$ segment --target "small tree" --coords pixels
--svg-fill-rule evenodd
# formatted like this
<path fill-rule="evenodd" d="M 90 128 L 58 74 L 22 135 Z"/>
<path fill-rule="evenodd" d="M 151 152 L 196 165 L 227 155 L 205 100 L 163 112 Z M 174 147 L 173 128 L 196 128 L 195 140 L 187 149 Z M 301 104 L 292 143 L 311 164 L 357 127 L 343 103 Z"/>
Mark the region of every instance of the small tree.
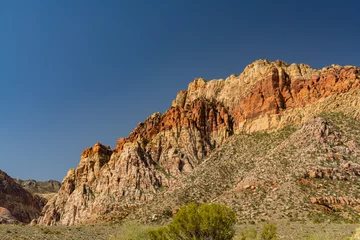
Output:
<path fill-rule="evenodd" d="M 223 240 L 229 240 L 233 238 L 235 232 L 233 228 L 236 221 L 235 212 L 225 205 L 217 204 L 206 204 L 198 205 L 194 203 L 190 203 L 189 205 L 181 208 L 175 216 L 172 222 L 165 228 L 161 228 L 157 230 L 148 232 L 151 240 Z"/>

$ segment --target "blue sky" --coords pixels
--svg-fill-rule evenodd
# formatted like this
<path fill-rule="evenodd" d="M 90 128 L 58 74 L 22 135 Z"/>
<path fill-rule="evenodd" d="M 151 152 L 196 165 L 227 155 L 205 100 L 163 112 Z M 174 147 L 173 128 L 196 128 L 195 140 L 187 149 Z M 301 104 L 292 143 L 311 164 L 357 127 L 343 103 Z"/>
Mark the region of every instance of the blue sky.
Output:
<path fill-rule="evenodd" d="M 355 1 L 224 1 L 198 0 L 160 1 L 118 0 L 114 1 L 70 0 L 56 1 L 0 0 L 0 168 L 13 177 L 42 180 L 53 179 L 62 180 L 68 169 L 76 167 L 83 149 L 91 146 L 98 141 L 113 148 L 118 137 L 126 137 L 135 126 L 153 112 L 164 112 L 170 105 L 179 90 L 186 89 L 188 84 L 197 76 L 207 79 L 224 78 L 233 73 L 240 73 L 246 65 L 261 57 L 271 60 L 281 59 L 287 62 L 306 63 L 317 69 L 334 63 L 360 66 L 360 32 L 359 3 Z"/>

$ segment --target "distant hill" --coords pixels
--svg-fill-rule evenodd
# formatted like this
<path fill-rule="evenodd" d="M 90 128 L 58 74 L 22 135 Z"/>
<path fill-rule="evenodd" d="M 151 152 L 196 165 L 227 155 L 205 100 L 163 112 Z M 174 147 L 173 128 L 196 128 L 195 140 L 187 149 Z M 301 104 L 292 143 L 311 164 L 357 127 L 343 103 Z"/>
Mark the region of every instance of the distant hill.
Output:
<path fill-rule="evenodd" d="M 60 182 L 53 180 L 45 181 L 25 180 L 17 179 L 13 179 L 25 189 L 33 194 L 38 195 L 48 200 L 56 194 L 60 188 L 61 184 Z"/>
<path fill-rule="evenodd" d="M 61 185 L 62 184 L 58 181 L 53 180 L 45 181 L 27 180 L 15 179 L 17 178 L 13 179 L 25 189 L 32 193 L 44 194 L 49 193 L 56 193 L 59 189 Z"/>
<path fill-rule="evenodd" d="M 56 224 L 69 225 L 99 221 L 111 221 L 115 219 L 132 218 L 153 221 L 168 218 L 182 205 L 192 201 L 226 203 L 237 211 L 238 222 L 265 221 L 269 219 L 314 220 L 333 219 L 344 221 L 356 221 L 359 210 L 360 119 L 360 71 L 359 67 L 334 65 L 318 70 L 304 64 L 288 64 L 282 61 L 258 60 L 246 67 L 240 75 L 231 74 L 228 78 L 207 81 L 202 78 L 195 79 L 185 91 L 180 91 L 166 113 L 154 113 L 132 131 L 127 138 L 119 138 L 114 149 L 98 143 L 83 151 L 78 168 L 69 170 L 58 192 L 45 206 L 37 223 L 49 225 Z"/>

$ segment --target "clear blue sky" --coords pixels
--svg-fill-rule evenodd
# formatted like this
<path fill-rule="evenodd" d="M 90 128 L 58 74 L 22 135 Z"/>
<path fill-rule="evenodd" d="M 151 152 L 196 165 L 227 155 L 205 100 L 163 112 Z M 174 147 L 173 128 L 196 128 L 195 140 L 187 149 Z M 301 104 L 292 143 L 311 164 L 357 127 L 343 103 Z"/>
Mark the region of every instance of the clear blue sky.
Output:
<path fill-rule="evenodd" d="M 156 111 L 164 112 L 169 106 L 179 90 L 186 89 L 188 84 L 196 77 L 213 78 L 224 78 L 233 73 L 240 73 L 246 65 L 261 57 L 271 60 L 281 59 L 287 62 L 307 63 L 313 67 L 320 68 L 334 63 L 360 65 L 360 22 L 358 1 L 236 1 L 186 0 L 140 1 L 136 0 L 120 1 L 62 0 L 57 1 L 39 0 L 0 0 L 0 168 L 13 177 L 42 180 L 53 179 L 62 180 L 68 169 L 76 167 L 83 149 L 99 141 L 114 148 L 117 138 L 124 137 L 141 121 L 145 120 L 148 115 Z"/>

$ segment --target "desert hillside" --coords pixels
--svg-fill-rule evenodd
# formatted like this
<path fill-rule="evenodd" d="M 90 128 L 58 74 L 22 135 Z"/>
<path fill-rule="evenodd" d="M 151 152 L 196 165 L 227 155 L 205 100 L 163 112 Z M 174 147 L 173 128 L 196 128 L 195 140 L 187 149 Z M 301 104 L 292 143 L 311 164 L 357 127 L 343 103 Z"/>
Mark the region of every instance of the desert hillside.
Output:
<path fill-rule="evenodd" d="M 220 202 L 232 207 L 237 213 L 239 223 L 248 223 L 270 221 L 276 219 L 295 221 L 301 221 L 312 220 L 319 223 L 329 219 L 333 222 L 357 222 L 359 214 L 360 192 L 360 122 L 353 119 L 341 113 L 326 113 L 318 116 L 301 125 L 290 125 L 280 130 L 269 133 L 262 132 L 249 134 L 244 133 L 230 137 L 228 141 L 216 150 L 197 167 L 192 173 L 184 175 L 178 179 L 178 184 L 158 194 L 156 198 L 143 206 L 139 210 L 132 213 L 130 217 L 142 219 L 146 221 L 156 220 L 168 217 L 182 205 L 191 201 L 202 202 Z"/>

